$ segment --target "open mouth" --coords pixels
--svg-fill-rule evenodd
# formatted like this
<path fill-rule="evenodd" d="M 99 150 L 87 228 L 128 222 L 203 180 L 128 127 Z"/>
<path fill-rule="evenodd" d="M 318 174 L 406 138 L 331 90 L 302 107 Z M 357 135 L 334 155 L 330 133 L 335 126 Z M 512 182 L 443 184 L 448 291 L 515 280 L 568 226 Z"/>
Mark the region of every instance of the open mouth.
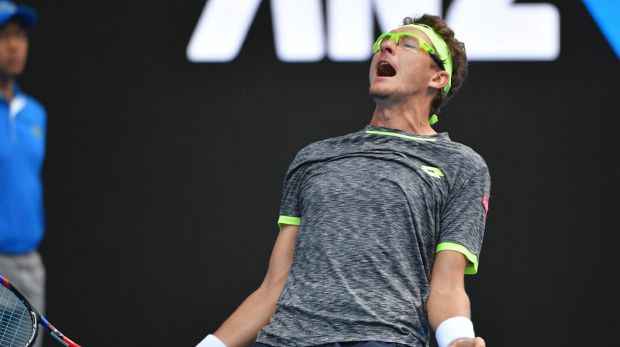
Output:
<path fill-rule="evenodd" d="M 382 77 L 391 77 L 396 75 L 396 71 L 392 65 L 385 61 L 382 61 L 378 63 L 377 70 L 377 76 Z"/>

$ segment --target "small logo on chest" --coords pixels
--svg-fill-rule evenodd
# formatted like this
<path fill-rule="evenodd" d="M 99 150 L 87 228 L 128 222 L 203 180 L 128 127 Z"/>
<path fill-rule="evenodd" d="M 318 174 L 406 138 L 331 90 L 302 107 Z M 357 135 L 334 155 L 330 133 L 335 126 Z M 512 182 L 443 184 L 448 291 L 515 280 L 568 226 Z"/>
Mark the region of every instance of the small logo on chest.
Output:
<path fill-rule="evenodd" d="M 444 173 L 438 168 L 424 165 L 423 166 L 422 164 L 421 169 L 430 176 L 432 177 L 439 178 L 445 177 Z"/>

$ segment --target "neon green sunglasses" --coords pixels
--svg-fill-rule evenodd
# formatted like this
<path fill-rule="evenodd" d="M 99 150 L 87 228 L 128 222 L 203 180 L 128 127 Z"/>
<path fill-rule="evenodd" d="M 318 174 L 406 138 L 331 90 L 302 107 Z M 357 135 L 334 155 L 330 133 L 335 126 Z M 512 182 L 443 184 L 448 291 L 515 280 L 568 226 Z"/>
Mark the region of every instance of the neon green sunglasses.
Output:
<path fill-rule="evenodd" d="M 421 49 L 427 52 L 443 71 L 445 70 L 444 65 L 434 49 L 419 36 L 413 33 L 407 32 L 399 32 L 397 33 L 384 33 L 378 37 L 373 46 L 373 54 L 377 53 L 381 50 L 381 46 L 386 39 L 392 41 L 398 47 L 412 50 Z"/>

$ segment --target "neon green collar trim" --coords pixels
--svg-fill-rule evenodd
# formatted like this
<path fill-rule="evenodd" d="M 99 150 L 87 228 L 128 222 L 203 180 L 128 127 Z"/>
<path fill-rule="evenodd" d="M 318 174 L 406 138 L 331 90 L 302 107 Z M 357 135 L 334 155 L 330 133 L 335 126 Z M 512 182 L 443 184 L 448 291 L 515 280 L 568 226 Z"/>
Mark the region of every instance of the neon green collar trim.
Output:
<path fill-rule="evenodd" d="M 440 58 L 444 64 L 445 70 L 450 74 L 450 79 L 447 85 L 443 89 L 444 95 L 447 95 L 451 87 L 452 74 L 453 66 L 452 58 L 448 47 L 446 43 L 441 36 L 434 31 L 431 27 L 423 24 L 409 24 L 401 26 L 401 28 L 414 28 L 419 30 L 423 32 L 431 41 Z"/>
<path fill-rule="evenodd" d="M 419 141 L 434 142 L 438 140 L 435 138 L 421 137 L 411 136 L 393 132 L 386 131 L 370 130 L 368 130 L 364 131 L 368 134 L 379 135 L 392 136 L 410 140 Z"/>

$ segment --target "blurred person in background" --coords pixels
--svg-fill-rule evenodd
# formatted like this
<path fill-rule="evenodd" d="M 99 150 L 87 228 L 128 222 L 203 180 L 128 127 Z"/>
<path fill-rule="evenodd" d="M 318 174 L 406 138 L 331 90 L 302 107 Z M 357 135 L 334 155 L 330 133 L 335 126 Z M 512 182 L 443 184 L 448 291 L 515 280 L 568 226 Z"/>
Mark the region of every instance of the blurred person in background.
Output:
<path fill-rule="evenodd" d="M 0 274 L 6 277 L 25 294 L 38 311 L 43 312 L 45 304 L 45 269 L 40 256 L 37 250 L 44 234 L 44 218 L 41 173 L 45 150 L 46 112 L 38 102 L 23 92 L 16 82 L 16 78 L 25 70 L 29 47 L 28 30 L 37 22 L 37 14 L 32 8 L 15 4 L 9 1 L 0 1 Z M 42 346 L 41 333 L 34 346 Z"/>

